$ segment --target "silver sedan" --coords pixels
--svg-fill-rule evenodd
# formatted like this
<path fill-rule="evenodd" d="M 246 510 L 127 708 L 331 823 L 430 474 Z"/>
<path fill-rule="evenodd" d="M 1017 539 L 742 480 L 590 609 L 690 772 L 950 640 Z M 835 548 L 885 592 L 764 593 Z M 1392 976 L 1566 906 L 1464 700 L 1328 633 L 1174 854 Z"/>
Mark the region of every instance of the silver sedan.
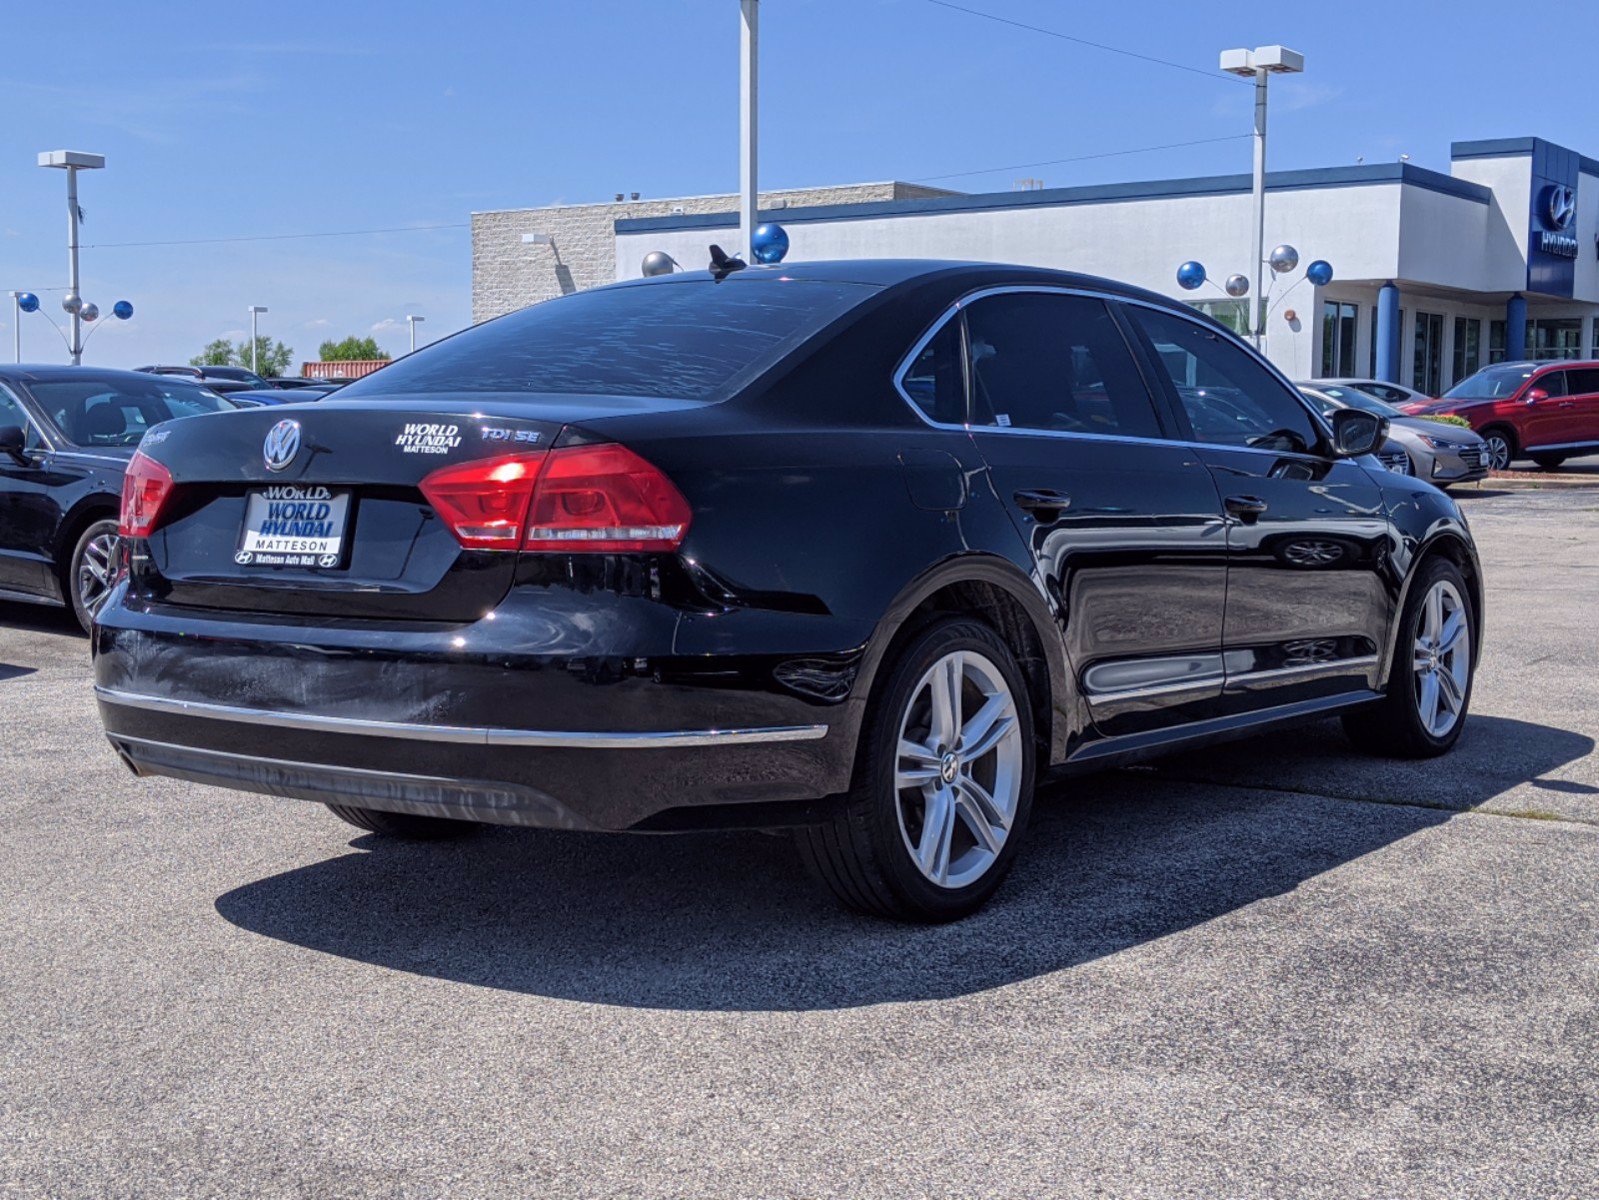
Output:
<path fill-rule="evenodd" d="M 1353 406 L 1389 418 L 1389 439 L 1378 455 L 1387 467 L 1422 478 L 1440 487 L 1486 478 L 1490 462 L 1483 439 L 1470 429 L 1408 415 L 1358 388 L 1322 381 L 1298 383 L 1301 392 L 1325 412 Z"/>

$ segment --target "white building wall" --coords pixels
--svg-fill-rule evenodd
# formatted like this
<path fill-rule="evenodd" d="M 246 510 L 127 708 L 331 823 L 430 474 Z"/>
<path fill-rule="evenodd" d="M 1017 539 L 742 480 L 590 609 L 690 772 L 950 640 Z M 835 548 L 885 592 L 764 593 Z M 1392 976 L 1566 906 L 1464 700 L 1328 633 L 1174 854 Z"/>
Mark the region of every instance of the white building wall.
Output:
<path fill-rule="evenodd" d="M 1217 286 L 1184 293 L 1175 283 L 1175 268 L 1186 259 L 1199 259 L 1217 285 L 1233 272 L 1249 274 L 1251 203 L 1248 193 L 990 209 L 964 208 L 947 212 L 786 222 L 791 248 L 787 261 L 869 258 L 928 258 L 1022 263 L 1104 276 L 1186 300 L 1226 299 Z M 1387 280 L 1398 274 L 1402 189 L 1394 183 L 1271 192 L 1267 201 L 1267 246 L 1287 241 L 1301 252 L 1301 267 L 1282 281 L 1269 281 L 1266 353 L 1286 372 L 1303 376 L 1319 362 L 1319 306 L 1315 288 L 1302 280 L 1304 266 L 1317 257 L 1328 259 L 1341 279 Z M 617 233 L 616 278 L 638 278 L 643 255 L 661 249 L 692 270 L 705 265 L 709 243 L 727 239 L 735 226 Z M 1484 209 L 1468 200 L 1439 196 L 1463 208 Z"/>

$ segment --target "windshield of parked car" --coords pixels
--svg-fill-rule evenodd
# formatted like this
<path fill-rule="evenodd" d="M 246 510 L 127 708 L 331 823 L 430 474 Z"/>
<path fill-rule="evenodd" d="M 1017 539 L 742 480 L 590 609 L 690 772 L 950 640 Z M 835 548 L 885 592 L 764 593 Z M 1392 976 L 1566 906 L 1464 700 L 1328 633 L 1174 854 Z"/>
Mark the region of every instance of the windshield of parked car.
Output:
<path fill-rule="evenodd" d="M 340 389 L 340 401 L 370 396 L 444 392 L 549 393 L 663 397 L 690 400 L 718 400 L 799 342 L 877 291 L 875 285 L 774 278 L 745 280 L 735 276 L 724 281 L 688 280 L 599 289 L 548 301 L 470 329 L 425 348 Z"/>
<path fill-rule="evenodd" d="M 150 426 L 179 417 L 230 410 L 239 407 L 209 389 L 168 376 L 143 376 L 131 379 L 122 376 L 86 375 L 66 379 L 29 382 L 28 390 L 68 441 L 78 446 L 136 446 Z"/>
<path fill-rule="evenodd" d="M 1481 370 L 1461 382 L 1444 394 L 1444 399 L 1501 399 L 1513 396 L 1536 371 L 1536 367 L 1526 364 L 1492 366 Z"/>

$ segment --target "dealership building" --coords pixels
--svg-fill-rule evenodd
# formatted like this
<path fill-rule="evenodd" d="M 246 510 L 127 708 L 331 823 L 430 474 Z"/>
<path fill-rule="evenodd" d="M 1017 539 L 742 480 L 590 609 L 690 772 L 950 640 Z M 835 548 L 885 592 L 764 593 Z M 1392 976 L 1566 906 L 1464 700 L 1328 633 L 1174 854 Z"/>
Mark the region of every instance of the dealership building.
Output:
<path fill-rule="evenodd" d="M 1599 162 L 1536 137 L 1453 143 L 1448 174 L 1401 161 L 1267 174 L 1266 245 L 1290 244 L 1300 252 L 1299 268 L 1271 279 L 1265 351 L 1291 378 L 1373 374 L 1436 394 L 1489 362 L 1599 356 Z M 983 194 L 944 192 L 903 184 L 879 184 L 763 196 L 762 220 L 781 222 L 792 241 L 788 261 L 888 257 L 986 260 L 1037 265 L 1108 276 L 1180 298 L 1242 329 L 1247 305 L 1213 284 L 1186 292 L 1175 282 L 1178 264 L 1197 259 L 1217 282 L 1236 272 L 1251 277 L 1251 182 L 1247 174 Z M 479 320 L 598 281 L 638 277 L 645 254 L 662 250 L 687 268 L 703 267 L 711 242 L 732 249 L 739 240 L 734 196 L 474 213 L 474 317 Z M 1333 282 L 1317 287 L 1305 278 L 1305 265 L 1318 258 L 1333 265 Z M 576 212 L 591 235 L 581 241 L 561 233 Z"/>

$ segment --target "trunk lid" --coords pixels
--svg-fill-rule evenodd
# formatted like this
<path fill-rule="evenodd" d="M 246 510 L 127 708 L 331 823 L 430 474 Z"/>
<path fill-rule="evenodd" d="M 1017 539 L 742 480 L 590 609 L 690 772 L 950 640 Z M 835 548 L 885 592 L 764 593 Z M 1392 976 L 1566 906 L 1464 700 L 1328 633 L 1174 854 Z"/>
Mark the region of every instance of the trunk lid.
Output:
<path fill-rule="evenodd" d="M 548 450 L 572 417 L 605 415 L 608 405 L 562 396 L 557 403 L 492 403 L 488 397 L 434 397 L 393 403 L 327 401 L 230 412 L 172 421 L 148 433 L 140 451 L 169 469 L 174 485 L 159 523 L 132 564 L 134 593 L 162 604 L 271 614 L 458 622 L 479 619 L 502 600 L 514 579 L 516 552 L 465 549 L 429 503 L 419 486 L 427 475 L 445 466 Z"/>

